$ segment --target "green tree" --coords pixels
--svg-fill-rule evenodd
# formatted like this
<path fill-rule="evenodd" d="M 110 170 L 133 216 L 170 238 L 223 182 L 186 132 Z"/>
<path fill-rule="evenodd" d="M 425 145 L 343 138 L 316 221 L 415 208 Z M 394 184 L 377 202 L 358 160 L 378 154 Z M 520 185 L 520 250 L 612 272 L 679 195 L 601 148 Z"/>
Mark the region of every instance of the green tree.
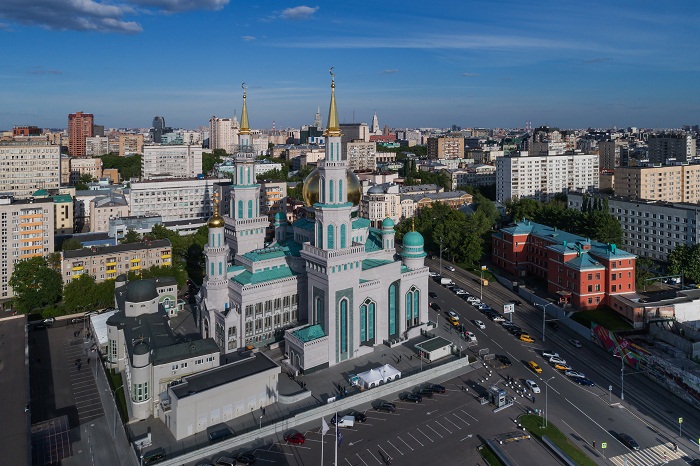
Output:
<path fill-rule="evenodd" d="M 38 308 L 57 303 L 60 298 L 62 289 L 62 279 L 59 272 L 50 268 L 44 258 L 37 256 L 17 263 L 9 282 L 15 294 L 14 303 L 14 308 L 21 313 L 26 313 Z"/>
<path fill-rule="evenodd" d="M 141 160 L 142 156 L 138 154 L 122 157 L 110 153 L 100 157 L 103 163 L 103 169 L 117 169 L 122 180 L 127 180 L 134 178 L 141 178 Z"/>
<path fill-rule="evenodd" d="M 211 152 L 202 152 L 202 173 L 206 175 L 212 171 L 215 164 L 223 162 L 223 158 L 227 156 L 226 150 L 220 149 L 215 149 Z"/>
<path fill-rule="evenodd" d="M 67 312 L 71 313 L 97 309 L 95 287 L 95 279 L 90 275 L 85 273 L 74 278 L 64 287 L 63 294 L 63 305 Z"/>
<path fill-rule="evenodd" d="M 678 246 L 667 255 L 667 272 L 670 274 L 683 274 L 685 282 L 700 283 L 700 245 L 696 244 L 691 246 L 682 245 Z"/>
<path fill-rule="evenodd" d="M 140 242 L 141 240 L 141 235 L 136 232 L 135 230 L 131 229 L 130 229 L 126 232 L 125 236 L 119 241 L 123 244 L 126 244 Z"/>
<path fill-rule="evenodd" d="M 76 190 L 87 190 L 88 188 L 88 184 L 93 182 L 96 180 L 89 174 L 82 174 L 79 178 L 79 179 L 75 185 Z"/>
<path fill-rule="evenodd" d="M 76 250 L 82 249 L 82 243 L 77 239 L 72 237 L 67 239 L 66 239 L 61 246 L 61 250 L 63 251 L 67 251 Z"/>
<path fill-rule="evenodd" d="M 654 263 L 651 259 L 644 257 L 637 257 L 635 265 L 635 280 L 637 289 L 645 289 L 646 285 L 649 284 L 647 280 L 655 276 L 654 269 Z"/>

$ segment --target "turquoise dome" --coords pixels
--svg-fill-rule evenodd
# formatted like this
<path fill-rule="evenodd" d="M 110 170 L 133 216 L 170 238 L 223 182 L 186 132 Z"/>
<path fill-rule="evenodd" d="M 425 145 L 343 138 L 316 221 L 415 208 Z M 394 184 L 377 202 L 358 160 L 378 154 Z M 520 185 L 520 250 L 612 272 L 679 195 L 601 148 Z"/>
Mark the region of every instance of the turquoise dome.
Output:
<path fill-rule="evenodd" d="M 415 231 L 411 231 L 404 236 L 402 242 L 404 247 L 424 247 L 424 238 L 420 233 Z"/>
<path fill-rule="evenodd" d="M 276 221 L 285 222 L 286 222 L 287 218 L 285 213 L 282 211 L 280 211 L 275 214 L 274 218 Z"/>
<path fill-rule="evenodd" d="M 394 225 L 394 221 L 390 218 L 388 217 L 384 219 L 382 223 L 382 228 L 388 229 L 389 228 L 393 228 L 395 224 Z"/>

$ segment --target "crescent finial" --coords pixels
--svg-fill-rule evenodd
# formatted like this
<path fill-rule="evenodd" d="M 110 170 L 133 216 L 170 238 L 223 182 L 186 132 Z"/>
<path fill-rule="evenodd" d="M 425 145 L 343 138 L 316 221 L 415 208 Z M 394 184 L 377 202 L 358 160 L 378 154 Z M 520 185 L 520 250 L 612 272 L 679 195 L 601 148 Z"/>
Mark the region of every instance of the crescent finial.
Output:
<path fill-rule="evenodd" d="M 244 81 L 241 85 L 242 89 L 246 90 L 244 89 L 246 89 L 246 84 Z"/>
<path fill-rule="evenodd" d="M 333 72 L 334 67 L 331 67 L 329 70 L 331 76 L 334 77 L 334 73 Z"/>

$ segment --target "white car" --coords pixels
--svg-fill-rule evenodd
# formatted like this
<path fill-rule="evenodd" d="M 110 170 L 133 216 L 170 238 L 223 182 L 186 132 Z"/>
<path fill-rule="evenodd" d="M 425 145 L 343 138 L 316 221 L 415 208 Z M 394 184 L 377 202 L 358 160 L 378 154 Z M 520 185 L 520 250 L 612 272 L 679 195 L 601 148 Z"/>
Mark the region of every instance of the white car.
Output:
<path fill-rule="evenodd" d="M 542 351 L 542 356 L 547 359 L 554 357 L 559 357 L 558 353 L 551 350 L 545 350 L 547 349 L 543 350 Z"/>
<path fill-rule="evenodd" d="M 575 339 L 568 339 L 569 343 L 573 345 L 573 346 L 577 348 L 581 348 L 582 346 L 582 345 L 579 340 Z"/>
<path fill-rule="evenodd" d="M 567 364 L 565 360 L 557 356 L 553 356 L 549 358 L 549 362 L 552 364 L 558 364 L 563 366 Z"/>
<path fill-rule="evenodd" d="M 540 389 L 538 385 L 532 380 L 527 379 L 526 382 L 527 387 L 534 393 L 536 394 L 540 393 Z"/>
<path fill-rule="evenodd" d="M 457 288 L 454 290 L 457 295 L 464 295 L 469 294 L 466 291 L 460 288 Z"/>
<path fill-rule="evenodd" d="M 448 265 L 444 267 L 446 268 L 444 269 L 446 269 L 453 272 L 455 271 L 455 267 Z"/>
<path fill-rule="evenodd" d="M 495 322 L 504 322 L 506 319 L 503 317 L 499 315 L 495 315 L 492 320 Z"/>
<path fill-rule="evenodd" d="M 466 341 L 475 341 L 477 340 L 475 334 L 469 331 L 465 331 L 464 333 Z"/>
<path fill-rule="evenodd" d="M 482 329 L 482 330 L 486 328 L 485 324 L 480 320 L 474 320 L 474 324 L 480 329 Z"/>
<path fill-rule="evenodd" d="M 448 311 L 447 314 L 449 317 L 455 320 L 459 320 L 459 315 L 453 311 Z"/>
<path fill-rule="evenodd" d="M 576 378 L 585 378 L 585 374 L 581 372 L 570 370 L 572 371 L 566 371 L 565 374 L 566 376 Z"/>
<path fill-rule="evenodd" d="M 480 303 L 480 299 L 475 297 L 476 296 L 468 296 L 467 299 L 468 302 L 474 305 Z"/>

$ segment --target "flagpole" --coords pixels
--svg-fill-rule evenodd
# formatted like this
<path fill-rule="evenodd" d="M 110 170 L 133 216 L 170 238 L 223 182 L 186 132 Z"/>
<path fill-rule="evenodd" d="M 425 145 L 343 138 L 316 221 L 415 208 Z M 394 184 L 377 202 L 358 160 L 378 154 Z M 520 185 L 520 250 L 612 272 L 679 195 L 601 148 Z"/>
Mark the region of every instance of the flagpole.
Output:
<path fill-rule="evenodd" d="M 336 418 L 335 427 L 335 461 L 334 466 L 338 466 L 338 423 L 337 410 L 335 413 L 335 420 Z"/>
<path fill-rule="evenodd" d="M 321 466 L 323 466 L 324 458 L 324 438 L 325 434 L 324 429 L 322 424 L 322 428 L 321 447 Z"/>

